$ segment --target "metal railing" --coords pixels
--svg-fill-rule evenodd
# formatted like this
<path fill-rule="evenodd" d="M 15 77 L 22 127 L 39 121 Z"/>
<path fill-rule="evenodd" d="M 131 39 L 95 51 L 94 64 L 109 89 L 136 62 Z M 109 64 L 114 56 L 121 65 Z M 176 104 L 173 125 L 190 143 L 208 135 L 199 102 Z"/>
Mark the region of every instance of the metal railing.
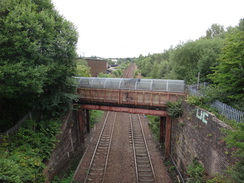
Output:
<path fill-rule="evenodd" d="M 238 122 L 244 122 L 244 112 L 236 109 L 228 105 L 217 100 L 211 104 L 209 105 L 212 107 L 216 109 L 221 114 L 227 117 L 228 119 L 237 121 Z M 187 87 L 188 89 L 188 93 L 189 95 L 200 96 L 204 96 L 203 94 L 199 92 L 200 91 L 196 89 L 196 85 L 191 85 Z"/>

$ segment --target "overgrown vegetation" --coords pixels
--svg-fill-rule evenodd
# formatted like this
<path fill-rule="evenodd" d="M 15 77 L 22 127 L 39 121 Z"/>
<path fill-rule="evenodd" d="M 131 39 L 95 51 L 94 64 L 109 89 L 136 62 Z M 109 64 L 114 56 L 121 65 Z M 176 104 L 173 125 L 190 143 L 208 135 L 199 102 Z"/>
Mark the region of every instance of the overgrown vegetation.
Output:
<path fill-rule="evenodd" d="M 104 111 L 96 110 L 90 110 L 90 122 L 91 128 L 93 128 L 95 124 L 99 121 L 104 114 Z"/>
<path fill-rule="evenodd" d="M 182 101 L 178 101 L 174 102 L 172 101 L 168 101 L 167 104 L 167 111 L 171 118 L 176 118 L 180 117 L 183 113 L 182 105 Z"/>
<path fill-rule="evenodd" d="M 228 120 L 226 117 L 221 115 L 208 105 L 209 98 L 205 99 L 205 97 L 195 96 L 190 96 L 187 98 L 187 102 L 191 103 L 191 104 L 199 106 L 206 109 L 211 112 L 212 112 L 221 120 L 232 127 L 232 130 L 226 130 L 222 132 L 226 135 L 225 136 L 224 140 L 225 140 L 229 148 L 233 150 L 232 156 L 238 159 L 238 160 L 235 165 L 226 170 L 226 174 L 229 176 L 220 175 L 216 176 L 211 180 L 219 179 L 224 180 L 223 183 L 232 183 L 230 182 L 242 183 L 244 180 L 243 169 L 244 171 L 244 124 L 243 122 L 237 123 L 238 122 L 232 120 Z"/>
<path fill-rule="evenodd" d="M 43 174 L 43 170 L 45 167 L 45 161 L 48 159 L 56 141 L 56 136 L 59 131 L 60 127 L 60 122 L 56 120 L 50 120 L 38 122 L 29 120 L 24 123 L 24 124 L 18 131 L 17 133 L 8 137 L 8 136 L 3 137 L 3 143 L 0 144 L 0 182 L 12 182 L 16 183 L 29 182 L 44 182 L 45 178 Z"/>
<path fill-rule="evenodd" d="M 147 115 L 147 117 L 149 121 L 149 127 L 151 128 L 152 132 L 157 139 L 159 139 L 159 138 L 160 133 L 159 135 L 160 130 L 159 129 L 160 125 L 159 127 L 160 123 L 160 120 L 158 116 Z"/>
<path fill-rule="evenodd" d="M 88 64 L 86 60 L 82 59 L 77 59 L 76 62 L 76 69 L 75 76 L 80 77 L 91 77 L 90 71 L 90 67 L 88 67 Z"/>
<path fill-rule="evenodd" d="M 187 166 L 187 173 L 188 177 L 186 182 L 189 183 L 204 183 L 206 182 L 205 177 L 206 176 L 204 167 L 201 165 L 197 159 L 193 159 L 192 163 L 191 164 Z"/>

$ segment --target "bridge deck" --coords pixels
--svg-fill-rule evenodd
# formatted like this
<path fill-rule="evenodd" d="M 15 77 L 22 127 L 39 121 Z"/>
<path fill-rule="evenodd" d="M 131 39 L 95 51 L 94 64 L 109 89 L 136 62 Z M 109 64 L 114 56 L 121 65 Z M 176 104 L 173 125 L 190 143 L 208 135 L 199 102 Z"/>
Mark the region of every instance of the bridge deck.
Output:
<path fill-rule="evenodd" d="M 176 101 L 180 97 L 185 97 L 185 91 L 184 93 L 185 86 L 184 81 L 178 80 L 159 80 L 139 79 L 101 78 L 77 78 L 78 82 L 78 86 L 77 91 L 80 96 L 80 102 L 88 104 L 110 105 L 117 106 L 127 106 L 145 108 L 159 108 L 166 107 L 168 101 Z"/>

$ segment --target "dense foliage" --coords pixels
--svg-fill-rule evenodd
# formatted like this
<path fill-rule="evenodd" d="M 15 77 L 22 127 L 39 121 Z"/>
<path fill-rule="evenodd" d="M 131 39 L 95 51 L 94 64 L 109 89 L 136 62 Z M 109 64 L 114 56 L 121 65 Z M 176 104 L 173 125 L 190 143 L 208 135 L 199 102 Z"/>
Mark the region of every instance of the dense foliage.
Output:
<path fill-rule="evenodd" d="M 72 100 L 73 96 L 69 93 L 73 90 L 73 82 L 70 78 L 74 75 L 74 59 L 76 55 L 75 50 L 77 39 L 77 33 L 73 24 L 64 19 L 54 8 L 50 0 L 1 0 L 0 3 L 0 81 L 0 106 L 1 114 L 0 118 L 1 130 L 12 126 L 11 122 L 23 116 L 30 108 L 34 108 L 49 112 L 53 115 L 63 110 L 68 101 Z"/>
<path fill-rule="evenodd" d="M 0 145 L 0 182 L 12 182 L 16 183 L 29 182 L 44 182 L 43 169 L 45 166 L 44 162 L 48 159 L 56 141 L 56 136 L 59 130 L 60 124 L 57 120 L 49 120 L 47 121 L 42 121 L 38 123 L 34 121 L 26 121 L 16 134 L 8 137 L 4 137 L 3 141 Z"/>
<path fill-rule="evenodd" d="M 244 19 L 241 19 L 238 26 L 234 27 L 229 27 L 225 30 L 223 26 L 214 23 L 206 32 L 206 35 L 194 41 L 191 40 L 185 43 L 182 43 L 173 48 L 166 50 L 162 53 L 145 56 L 139 55 L 141 56 L 135 60 L 141 72 L 142 76 L 155 79 L 176 79 L 185 80 L 187 84 L 194 84 L 198 82 L 198 76 L 200 76 L 200 82 L 207 82 L 212 84 L 206 92 L 215 91 L 211 95 L 211 99 L 217 99 L 239 109 L 243 110 L 244 88 L 243 72 L 244 54 L 243 52 L 244 48 Z"/>
<path fill-rule="evenodd" d="M 222 52 L 218 60 L 219 62 L 218 66 L 214 68 L 214 73 L 210 75 L 209 74 L 209 78 L 215 82 L 219 87 L 222 92 L 226 93 L 226 97 L 222 99 L 226 102 L 232 101 L 233 100 L 240 104 L 238 105 L 244 110 L 243 106 L 244 102 L 244 50 L 244 31 L 236 30 L 236 31 L 228 35 L 226 39 L 224 49 L 223 47 Z"/>
<path fill-rule="evenodd" d="M 75 76 L 80 77 L 91 77 L 90 71 L 90 67 L 88 65 L 87 61 L 83 59 L 77 59 L 76 62 L 76 71 Z"/>
<path fill-rule="evenodd" d="M 172 101 L 168 101 L 167 104 L 167 111 L 170 117 L 173 118 L 177 118 L 181 116 L 183 114 L 182 101 L 178 101 L 174 102 Z"/>
<path fill-rule="evenodd" d="M 163 53 L 150 55 L 144 57 L 140 55 L 136 62 L 143 76 L 156 79 L 180 79 L 185 80 L 188 84 L 197 83 L 197 77 L 199 72 L 201 76 L 200 79 L 201 82 L 207 82 L 211 81 L 206 76 L 214 72 L 210 69 L 218 64 L 217 59 L 221 52 L 224 42 L 225 33 L 223 33 L 221 26 L 214 24 L 211 28 L 206 31 L 210 34 L 209 32 L 215 32 L 210 37 L 207 35 L 204 37 L 202 37 L 197 40 L 179 44 L 175 48 L 171 47 L 170 49 L 164 51 Z M 218 28 L 222 30 L 218 31 Z"/>

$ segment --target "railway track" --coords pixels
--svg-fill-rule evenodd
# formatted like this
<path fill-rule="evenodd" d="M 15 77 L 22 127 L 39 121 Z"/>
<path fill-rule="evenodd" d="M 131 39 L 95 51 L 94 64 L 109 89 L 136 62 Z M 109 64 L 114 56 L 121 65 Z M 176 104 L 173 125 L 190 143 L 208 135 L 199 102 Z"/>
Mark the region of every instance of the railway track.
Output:
<path fill-rule="evenodd" d="M 133 63 L 131 63 L 125 71 L 123 75 L 122 74 L 122 78 L 133 78 L 134 77 L 135 69 L 136 65 Z"/>
<path fill-rule="evenodd" d="M 109 155 L 114 127 L 114 126 L 116 119 L 117 113 L 114 113 L 108 112 L 104 123 L 99 136 L 93 155 L 91 159 L 90 164 L 87 170 L 86 175 L 84 182 L 84 183 L 89 182 L 100 182 L 98 183 L 104 182 L 104 179 L 107 168 Z"/>
<path fill-rule="evenodd" d="M 108 112 L 102 125 L 101 126 L 101 130 L 99 130 L 98 139 L 92 146 L 90 153 L 87 153 L 88 158 L 87 156 L 86 160 L 80 162 L 84 165 L 80 167 L 81 170 L 76 172 L 76 177 L 78 177 L 73 180 L 78 180 L 78 182 L 90 182 L 94 183 L 115 182 L 128 182 L 147 183 L 151 183 L 162 182 L 161 179 L 157 180 L 155 175 L 153 166 L 148 148 L 146 139 L 144 133 L 143 126 L 139 115 L 135 114 L 125 115 L 121 121 L 121 115 L 118 114 L 118 120 L 117 117 L 117 113 L 113 112 Z M 125 128 L 129 130 L 125 134 L 127 137 L 122 138 L 124 139 L 128 139 L 128 145 L 123 147 L 119 148 L 121 142 L 117 139 L 120 135 L 115 133 L 124 132 Z M 122 77 L 125 78 L 133 78 L 135 70 L 135 64 L 130 64 Z M 126 155 L 122 155 L 116 152 L 123 152 L 123 151 L 128 153 Z M 127 168 L 130 174 L 131 175 L 125 174 Z M 124 177 L 128 175 L 128 178 L 124 180 Z M 121 122 L 116 124 L 116 120 Z M 118 131 L 118 127 L 123 128 Z M 120 174 L 118 170 L 123 170 Z M 125 167 L 123 159 L 127 166 Z M 117 177 L 113 176 L 117 173 Z M 120 168 L 122 164 L 123 168 Z"/>
<path fill-rule="evenodd" d="M 131 127 L 130 136 L 133 148 L 134 156 L 136 179 L 138 183 L 142 182 L 144 183 L 148 182 L 151 183 L 156 182 L 156 178 L 153 167 L 148 148 L 141 122 L 140 116 L 135 114 L 131 115 L 130 116 Z"/>

